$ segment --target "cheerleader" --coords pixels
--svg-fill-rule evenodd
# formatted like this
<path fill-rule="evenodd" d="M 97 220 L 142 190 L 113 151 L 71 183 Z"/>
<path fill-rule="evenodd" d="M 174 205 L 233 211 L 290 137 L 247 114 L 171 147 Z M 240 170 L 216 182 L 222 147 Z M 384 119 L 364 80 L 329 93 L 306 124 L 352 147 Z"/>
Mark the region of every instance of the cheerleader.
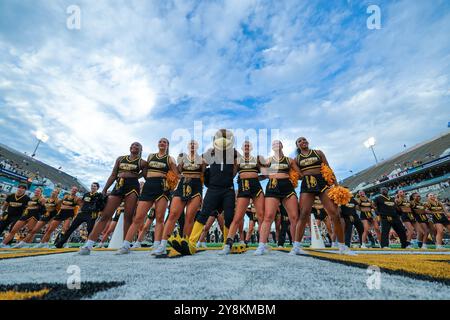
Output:
<path fill-rule="evenodd" d="M 331 225 L 330 219 L 328 219 L 328 216 L 319 197 L 317 196 L 316 196 L 313 204 L 312 211 L 317 223 L 317 226 L 320 226 L 323 221 L 327 231 L 327 237 L 332 248 L 333 247 L 337 247 L 337 243 L 333 242 L 336 238 L 334 234 L 333 229 Z"/>
<path fill-rule="evenodd" d="M 3 245 L 7 245 L 13 240 L 15 235 L 24 227 L 26 226 L 28 231 L 30 231 L 34 228 L 41 216 L 46 200 L 42 195 L 42 188 L 37 188 L 34 192 L 34 196 L 28 201 L 27 206 L 25 210 L 19 220 L 14 225 L 10 233 L 5 237 L 3 241 Z"/>
<path fill-rule="evenodd" d="M 271 227 L 281 202 L 289 215 L 291 234 L 295 234 L 295 230 L 298 218 L 298 207 L 297 196 L 295 192 L 294 187 L 289 175 L 291 168 L 296 171 L 300 171 L 294 160 L 284 155 L 282 141 L 274 140 L 271 147 L 275 154 L 267 160 L 265 164 L 267 168 L 269 176 L 269 181 L 266 188 L 265 199 L 265 205 L 264 220 L 261 227 L 260 241 L 254 255 L 262 255 L 268 253 L 267 243 Z"/>
<path fill-rule="evenodd" d="M 399 210 L 401 215 L 401 219 L 406 229 L 407 239 L 408 242 L 412 242 L 411 241 L 415 232 L 415 227 L 416 221 L 413 214 L 410 201 L 407 199 L 403 190 L 398 190 L 395 200 L 396 205 Z"/>
<path fill-rule="evenodd" d="M 99 248 L 105 247 L 109 237 L 115 230 L 121 214 L 124 212 L 124 208 L 125 204 L 126 203 L 122 202 L 115 212 L 112 218 L 112 219 L 106 226 L 103 233 L 102 232 L 102 237 L 100 242 L 98 245 Z"/>
<path fill-rule="evenodd" d="M 415 219 L 417 222 L 417 233 L 418 247 L 423 249 L 427 249 L 427 242 L 430 231 L 428 224 L 428 218 L 425 205 L 421 200 L 421 197 L 419 193 L 415 192 L 410 196 L 411 204 L 411 208 L 414 214 Z"/>
<path fill-rule="evenodd" d="M 346 246 L 350 247 L 353 233 L 353 225 L 356 229 L 358 234 L 358 238 L 360 247 L 362 246 L 362 235 L 364 231 L 364 228 L 359 216 L 358 215 L 356 209 L 358 203 L 354 197 L 352 196 L 351 200 L 345 205 L 340 205 L 341 216 L 343 217 L 345 226 L 345 240 Z"/>
<path fill-rule="evenodd" d="M 74 217 L 76 208 L 77 206 L 81 206 L 82 202 L 81 198 L 77 196 L 78 189 L 76 186 L 72 186 L 70 194 L 65 194 L 63 198 L 60 202 L 60 209 L 53 219 L 50 223 L 46 231 L 39 244 L 36 245 L 35 248 L 50 248 L 49 241 L 52 234 L 60 224 Z M 64 234 L 67 230 L 63 228 L 63 232 Z"/>
<path fill-rule="evenodd" d="M 162 238 L 164 223 L 164 215 L 167 209 L 170 192 L 169 186 L 167 180 L 167 175 L 170 169 L 178 176 L 178 170 L 176 166 L 175 161 L 169 154 L 169 141 L 165 138 L 161 138 L 158 143 L 158 153 L 150 154 L 144 169 L 144 175 L 146 180 L 136 209 L 136 214 L 133 219 L 133 222 L 127 232 L 122 247 L 118 250 L 117 254 L 129 254 L 132 240 L 138 232 L 140 228 L 144 223 L 144 220 L 150 208 L 155 204 L 155 212 L 156 218 L 155 233 L 153 247 L 157 249 Z M 152 255 L 157 251 L 155 250 Z"/>
<path fill-rule="evenodd" d="M 104 207 L 104 199 L 101 193 L 97 192 L 100 186 L 96 181 L 91 184 L 91 191 L 84 194 L 81 200 L 82 205 L 76 217 L 72 222 L 65 232 L 61 232 L 58 236 L 55 241 L 55 247 L 62 248 L 69 239 L 71 235 L 78 227 L 84 223 L 86 223 L 87 227 L 87 231 L 88 235 L 92 230 L 94 226 L 99 213 Z"/>
<path fill-rule="evenodd" d="M 368 236 L 370 231 L 370 228 L 373 227 L 377 236 L 377 240 L 381 241 L 381 233 L 378 220 L 376 219 L 374 214 L 375 210 L 375 206 L 371 199 L 366 196 L 365 192 L 361 190 L 358 194 L 356 200 L 358 204 L 357 206 L 357 210 L 360 211 L 360 220 L 362 221 L 364 228 L 362 243 L 362 248 L 368 248 L 367 241 Z"/>
<path fill-rule="evenodd" d="M 220 129 L 215 134 L 213 138 L 213 148 L 206 151 L 203 155 L 208 167 L 205 171 L 205 184 L 208 188 L 203 202 L 201 211 L 196 217 L 187 245 L 182 247 L 181 255 L 191 255 L 196 253 L 196 244 L 200 237 L 204 227 L 208 219 L 214 212 L 220 208 L 223 210 L 225 223 L 223 232 L 225 240 L 227 237 L 228 229 L 233 221 L 235 205 L 235 195 L 233 179 L 237 171 L 237 152 L 234 147 L 234 137 L 231 131 L 224 129 Z"/>
<path fill-rule="evenodd" d="M 44 213 L 40 217 L 38 222 L 37 222 L 32 230 L 28 232 L 27 236 L 21 241 L 12 248 L 21 248 L 27 246 L 32 243 L 36 234 L 56 216 L 60 209 L 61 204 L 61 200 L 57 199 L 60 192 L 59 188 L 53 190 L 50 197 L 45 201 L 44 206 Z"/>
<path fill-rule="evenodd" d="M 14 194 L 10 194 L 5 200 L 2 207 L 2 214 L 0 217 L 0 236 L 5 229 L 9 227 L 14 225 L 21 217 L 30 199 L 25 193 L 28 188 L 24 185 L 19 185 L 16 192 Z M 5 244 L 0 244 L 0 247 L 5 247 Z"/>
<path fill-rule="evenodd" d="M 238 230 L 239 229 L 243 230 L 244 217 L 251 200 L 256 211 L 256 215 L 260 226 L 262 222 L 264 213 L 264 193 L 259 181 L 258 175 L 262 166 L 264 159 L 260 156 L 255 157 L 250 154 L 253 149 L 251 142 L 245 141 L 242 146 L 243 156 L 238 156 L 237 160 L 238 180 L 237 182 L 239 186 L 237 196 L 235 214 L 229 230 L 225 245 L 219 254 L 229 254 L 233 245 L 235 235 Z M 243 241 L 242 231 L 240 240 Z"/>
<path fill-rule="evenodd" d="M 170 207 L 170 212 L 167 220 L 164 226 L 163 236 L 160 246 L 155 250 L 154 255 L 162 255 L 166 254 L 167 243 L 169 238 L 172 234 L 176 223 L 180 218 L 184 210 L 186 210 L 183 229 L 179 232 L 185 237 L 184 241 L 178 237 L 174 237 L 171 241 L 171 244 L 177 252 L 183 250 L 181 246 L 188 246 L 188 238 L 192 230 L 194 224 L 195 216 L 201 206 L 203 188 L 202 177 L 206 167 L 206 162 L 198 153 L 198 144 L 196 140 L 191 140 L 188 145 L 188 153 L 181 153 L 178 157 L 177 161 L 178 165 L 178 171 L 181 172 L 181 178 L 173 194 Z"/>
<path fill-rule="evenodd" d="M 137 241 L 133 244 L 132 248 L 141 248 L 141 244 L 145 238 L 151 227 L 155 218 L 155 210 L 154 205 L 149 211 L 147 214 L 147 218 L 145 223 L 140 229 Z M 156 249 L 154 246 L 151 248 Z"/>
<path fill-rule="evenodd" d="M 444 248 L 442 240 L 446 230 L 450 232 L 450 225 L 448 217 L 449 214 L 444 204 L 438 200 L 434 194 L 430 193 L 427 198 L 429 199 L 425 205 L 427 212 L 432 215 L 433 222 L 435 226 L 436 230 L 436 249 L 442 249 Z"/>
<path fill-rule="evenodd" d="M 300 197 L 299 204 L 301 204 L 300 209 L 300 219 L 296 229 L 294 247 L 290 254 L 302 254 L 300 247 L 300 242 L 303 237 L 306 224 L 310 219 L 311 210 L 314 203 L 315 195 L 319 196 L 324 208 L 331 219 L 338 242 L 339 254 L 355 255 L 345 244 L 344 233 L 339 213 L 338 206 L 329 198 L 328 193 L 329 186 L 321 172 L 322 163 L 328 167 L 328 162 L 323 152 L 319 150 L 313 150 L 309 148 L 309 143 L 305 137 L 299 137 L 296 142 L 297 152 L 296 163 L 301 172 L 302 178 Z"/>
<path fill-rule="evenodd" d="M 142 145 L 138 142 L 134 142 L 130 147 L 130 155 L 119 157 L 116 161 L 112 172 L 105 185 L 102 192 L 103 196 L 107 195 L 108 190 L 116 180 L 116 183 L 113 190 L 108 197 L 106 205 L 99 220 L 95 225 L 84 246 L 80 248 L 79 254 L 84 255 L 89 255 L 101 232 L 104 231 L 106 226 L 110 221 L 115 211 L 120 205 L 123 200 L 124 204 L 124 233 L 125 235 L 132 221 L 137 201 L 140 191 L 140 187 L 138 179 L 142 176 L 143 170 L 141 169 L 147 167 L 147 162 L 141 159 L 142 151 Z"/>

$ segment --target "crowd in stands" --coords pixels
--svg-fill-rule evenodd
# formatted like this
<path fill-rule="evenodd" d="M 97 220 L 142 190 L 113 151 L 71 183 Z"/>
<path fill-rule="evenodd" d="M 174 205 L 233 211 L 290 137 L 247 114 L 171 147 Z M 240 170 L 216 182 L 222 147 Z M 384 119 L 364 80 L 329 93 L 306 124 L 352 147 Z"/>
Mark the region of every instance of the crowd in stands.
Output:
<path fill-rule="evenodd" d="M 0 153 L 0 169 L 4 169 L 22 176 L 32 181 L 34 185 L 39 186 L 43 186 L 49 183 L 50 179 L 42 176 L 39 171 L 33 172 L 27 170 L 28 163 L 25 159 L 21 165 L 11 160 L 6 158 Z M 72 187 L 70 186 L 58 184 L 54 186 L 66 190 L 68 190 Z"/>

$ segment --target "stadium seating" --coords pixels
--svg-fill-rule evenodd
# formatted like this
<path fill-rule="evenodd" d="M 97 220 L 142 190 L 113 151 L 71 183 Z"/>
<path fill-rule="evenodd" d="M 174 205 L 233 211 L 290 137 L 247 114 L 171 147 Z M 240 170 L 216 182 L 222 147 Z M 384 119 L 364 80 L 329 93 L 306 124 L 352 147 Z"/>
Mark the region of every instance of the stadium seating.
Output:
<path fill-rule="evenodd" d="M 449 154 L 450 138 L 450 133 L 446 133 L 438 137 L 415 146 L 369 168 L 364 170 L 341 181 L 341 184 L 347 186 L 354 191 L 364 189 L 374 189 L 384 185 L 404 180 L 413 175 L 422 172 L 428 172 L 433 169 L 440 168 L 448 173 L 450 170 L 450 158 Z M 449 179 L 443 178 L 432 183 L 438 183 Z M 391 174 L 391 179 L 387 178 Z M 420 188 L 419 184 L 416 188 Z"/>
<path fill-rule="evenodd" d="M 0 155 L 5 158 L 19 165 L 23 169 L 33 174 L 38 173 L 40 177 L 43 177 L 50 180 L 53 184 L 57 185 L 61 185 L 64 189 L 68 189 L 74 185 L 78 187 L 80 191 L 85 192 L 87 191 L 86 187 L 81 184 L 76 178 L 64 172 L 50 166 L 40 161 L 25 155 L 6 146 L 0 144 Z M 8 178 L 14 178 L 13 176 Z"/>

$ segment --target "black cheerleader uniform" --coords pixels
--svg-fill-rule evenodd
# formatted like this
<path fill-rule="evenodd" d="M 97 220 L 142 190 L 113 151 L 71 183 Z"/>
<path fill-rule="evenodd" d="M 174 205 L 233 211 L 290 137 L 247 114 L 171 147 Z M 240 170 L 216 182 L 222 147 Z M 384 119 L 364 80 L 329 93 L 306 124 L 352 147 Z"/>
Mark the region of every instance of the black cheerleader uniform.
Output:
<path fill-rule="evenodd" d="M 27 202 L 27 207 L 24 212 L 20 218 L 20 221 L 27 221 L 31 219 L 35 219 L 37 221 L 39 220 L 41 215 L 43 212 L 45 207 L 40 203 L 41 198 L 36 197 L 32 197 L 28 203 Z"/>
<path fill-rule="evenodd" d="M 416 220 L 412 211 L 410 202 L 404 199 L 401 199 L 397 198 L 396 200 L 396 204 L 400 212 L 402 222 L 416 223 Z"/>
<path fill-rule="evenodd" d="M 63 197 L 61 205 L 71 207 L 70 209 L 62 209 L 58 212 L 54 218 L 54 220 L 59 221 L 63 221 L 68 219 L 74 217 L 75 211 L 75 207 L 77 206 L 78 198 L 78 197 L 70 195 L 71 194 L 67 194 Z"/>
<path fill-rule="evenodd" d="M 119 196 L 123 198 L 133 193 L 139 196 L 140 190 L 140 186 L 138 178 L 117 178 L 116 183 L 111 193 L 111 196 Z M 140 165 L 141 161 L 140 157 L 136 159 L 132 160 L 127 156 L 122 156 L 119 161 L 119 165 L 117 174 L 119 175 L 120 173 L 127 172 L 138 174 L 141 172 L 141 167 Z"/>
<path fill-rule="evenodd" d="M 61 232 L 57 237 L 55 241 L 55 246 L 58 248 L 62 248 L 69 239 L 72 234 L 78 227 L 84 223 L 86 223 L 88 236 L 93 229 L 100 210 L 100 207 L 102 204 L 103 197 L 101 193 L 95 192 L 96 193 L 86 192 L 82 198 L 83 204 L 79 212 L 76 217 L 72 222 L 68 230 L 64 233 Z"/>
<path fill-rule="evenodd" d="M 301 193 L 307 193 L 320 194 L 327 190 L 329 187 L 327 183 L 321 174 L 310 174 L 303 176 L 301 184 Z M 323 162 L 316 150 L 310 150 L 310 152 L 306 155 L 299 153 L 296 158 L 296 161 L 298 166 L 302 172 L 311 169 L 316 168 L 320 168 Z"/>
<path fill-rule="evenodd" d="M 41 216 L 39 220 L 40 221 L 47 223 L 56 216 L 57 212 L 56 208 L 58 200 L 59 199 L 55 199 L 50 198 L 48 199 L 47 199 L 45 205 L 44 203 L 45 211 Z"/>
<path fill-rule="evenodd" d="M 16 196 L 16 194 L 11 194 L 4 200 L 8 205 L 7 212 L 4 212 L 2 216 L 0 216 L 0 236 L 4 230 L 10 226 L 12 227 L 21 217 L 23 213 L 26 208 L 27 204 L 31 199 L 25 194 L 19 197 Z"/>
<path fill-rule="evenodd" d="M 293 185 L 289 178 L 278 179 L 276 178 L 270 178 L 268 183 L 266 187 L 265 197 L 268 197 L 282 199 L 288 198 L 292 196 L 297 196 Z M 278 160 L 273 157 L 269 158 L 270 162 L 269 167 L 269 173 L 284 173 L 289 174 L 290 168 L 290 163 L 289 158 L 285 156 Z"/>
<path fill-rule="evenodd" d="M 369 222 L 373 221 L 374 217 L 374 215 L 372 211 L 373 207 L 373 202 L 368 198 L 358 198 L 357 201 L 359 207 L 360 213 L 360 219 L 363 220 L 368 220 Z"/>
<path fill-rule="evenodd" d="M 186 202 L 196 197 L 202 198 L 203 190 L 203 185 L 201 179 L 197 178 L 185 177 L 184 174 L 195 173 L 202 174 L 202 165 L 203 161 L 202 156 L 196 155 L 194 159 L 190 159 L 187 154 L 180 154 L 178 161 L 178 164 L 181 168 L 182 177 L 179 182 L 173 194 L 173 197 L 179 197 L 182 201 Z"/>
<path fill-rule="evenodd" d="M 261 185 L 258 178 L 249 178 L 241 179 L 239 174 L 247 172 L 259 173 L 260 169 L 260 165 L 257 158 L 251 156 L 247 159 L 242 156 L 237 158 L 238 172 L 239 175 L 238 180 L 238 193 L 237 198 L 251 198 L 256 199 L 263 191 Z"/>
<path fill-rule="evenodd" d="M 138 201 L 157 201 L 164 197 L 168 202 L 170 193 L 166 178 L 162 177 L 151 177 L 148 175 L 152 172 L 162 173 L 167 174 L 170 168 L 169 161 L 171 157 L 167 154 L 161 157 L 158 156 L 158 154 L 150 154 L 148 158 L 148 168 L 146 180 L 141 194 Z"/>
<path fill-rule="evenodd" d="M 444 208 L 442 203 L 438 202 L 435 203 L 429 202 L 426 204 L 426 208 L 432 213 L 433 224 L 441 224 L 445 226 L 449 225 L 449 221 L 445 213 Z"/>
<path fill-rule="evenodd" d="M 318 197 L 316 197 L 312 208 L 312 213 L 313 213 L 316 220 L 325 221 L 328 216 L 323 206 L 323 205 Z"/>
<path fill-rule="evenodd" d="M 340 206 L 341 215 L 345 222 L 345 228 L 344 232 L 345 236 L 345 244 L 350 248 L 352 238 L 353 230 L 353 226 L 355 227 L 358 233 L 360 246 L 362 243 L 362 236 L 364 229 L 363 225 L 356 211 L 356 207 L 359 203 L 352 197 L 349 203 L 345 205 Z"/>
<path fill-rule="evenodd" d="M 415 218 L 418 223 L 428 224 L 428 217 L 425 211 L 425 206 L 423 203 L 414 201 L 412 202 L 411 203 L 411 207 L 413 211 Z"/>

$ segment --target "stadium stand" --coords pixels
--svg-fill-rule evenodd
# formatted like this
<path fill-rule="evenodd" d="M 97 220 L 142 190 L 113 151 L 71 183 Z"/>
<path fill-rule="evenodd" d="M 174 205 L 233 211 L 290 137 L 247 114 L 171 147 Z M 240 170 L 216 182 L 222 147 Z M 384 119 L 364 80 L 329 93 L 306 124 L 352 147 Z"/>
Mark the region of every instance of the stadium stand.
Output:
<path fill-rule="evenodd" d="M 81 192 L 86 192 L 87 188 L 74 177 L 62 171 L 52 167 L 42 162 L 8 147 L 4 145 L 0 144 L 0 183 L 4 192 L 9 191 L 20 183 L 26 183 L 31 190 L 37 187 L 43 187 L 44 193 L 48 196 L 54 186 L 58 186 L 65 190 L 69 190 L 74 185 L 78 187 Z"/>
<path fill-rule="evenodd" d="M 387 187 L 392 194 L 401 189 L 408 192 L 418 192 L 424 195 L 431 191 L 437 194 L 439 198 L 444 200 L 450 198 L 450 133 L 445 133 L 435 138 L 417 145 L 373 166 L 343 180 L 341 184 L 347 186 L 354 192 L 361 190 L 365 191 L 373 196 L 377 194 L 380 187 Z"/>

